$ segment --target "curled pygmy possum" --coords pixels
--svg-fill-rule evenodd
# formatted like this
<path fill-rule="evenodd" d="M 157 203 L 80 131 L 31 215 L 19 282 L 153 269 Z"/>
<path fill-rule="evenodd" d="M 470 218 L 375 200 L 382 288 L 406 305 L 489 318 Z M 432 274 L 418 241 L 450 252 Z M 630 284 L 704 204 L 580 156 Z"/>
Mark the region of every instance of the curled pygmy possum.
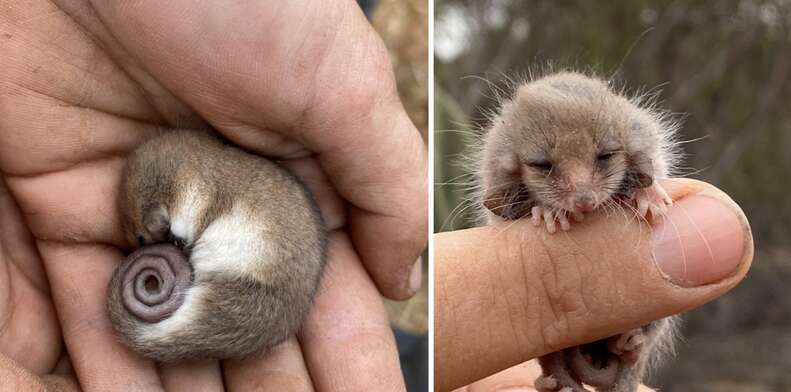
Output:
<path fill-rule="evenodd" d="M 569 230 L 588 213 L 599 209 L 632 213 L 640 219 L 656 219 L 665 213 L 672 201 L 656 179 L 667 178 L 680 159 L 676 137 L 678 125 L 667 112 L 662 111 L 646 96 L 631 98 L 613 90 L 607 81 L 574 72 L 558 72 L 518 85 L 513 96 L 502 101 L 483 138 L 476 164 L 477 206 L 486 224 L 525 218 L 552 233 Z M 594 387 L 599 391 L 635 392 L 649 366 L 663 353 L 672 350 L 674 318 L 666 318 L 616 336 L 549 354 L 539 359 L 543 372 L 535 386 L 542 391 L 585 392 L 584 384 Z"/>
<path fill-rule="evenodd" d="M 315 202 L 305 186 L 290 173 L 273 162 L 235 147 L 207 131 L 174 130 L 165 132 L 135 149 L 129 157 L 123 172 L 119 197 L 119 208 L 125 240 L 139 247 L 116 269 L 109 286 L 108 308 L 111 320 L 123 341 L 142 355 L 163 362 L 191 359 L 215 359 L 238 358 L 266 350 L 295 334 L 308 314 L 325 265 L 326 239 L 324 224 Z"/>

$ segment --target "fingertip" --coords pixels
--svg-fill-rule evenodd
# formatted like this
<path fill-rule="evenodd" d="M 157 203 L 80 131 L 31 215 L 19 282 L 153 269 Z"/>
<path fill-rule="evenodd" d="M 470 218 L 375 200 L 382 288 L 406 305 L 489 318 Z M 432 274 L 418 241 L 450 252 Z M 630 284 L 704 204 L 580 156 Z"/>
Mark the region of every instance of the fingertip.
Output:
<path fill-rule="evenodd" d="M 321 135 L 328 145 L 318 149 L 318 155 L 335 188 L 351 206 L 349 220 L 351 237 L 362 260 L 383 295 L 394 300 L 406 300 L 415 293 L 414 278 L 416 261 L 427 244 L 429 204 L 428 193 L 429 178 L 427 148 L 420 134 L 406 113 L 397 96 L 393 94 L 393 99 L 380 100 L 379 104 L 371 108 L 371 113 L 348 122 L 338 134 L 344 133 L 347 137 L 327 138 L 323 129 Z"/>
<path fill-rule="evenodd" d="M 752 237 L 748 221 L 742 210 L 725 194 L 707 184 L 691 181 L 685 191 L 675 190 L 674 195 L 682 194 L 654 227 L 652 233 L 652 254 L 657 265 L 667 278 L 675 284 L 684 287 L 694 287 L 719 282 L 732 277 L 738 281 L 743 277 L 752 260 L 753 250 Z"/>
<path fill-rule="evenodd" d="M 422 261 L 420 255 L 425 248 L 427 236 L 427 224 L 406 224 L 403 218 L 358 214 L 351 217 L 351 233 L 354 245 L 366 269 L 374 281 L 381 294 L 390 299 L 398 301 L 409 299 L 414 295 L 419 287 L 422 268 L 418 266 Z M 420 228 L 413 231 L 407 228 L 416 226 Z"/>

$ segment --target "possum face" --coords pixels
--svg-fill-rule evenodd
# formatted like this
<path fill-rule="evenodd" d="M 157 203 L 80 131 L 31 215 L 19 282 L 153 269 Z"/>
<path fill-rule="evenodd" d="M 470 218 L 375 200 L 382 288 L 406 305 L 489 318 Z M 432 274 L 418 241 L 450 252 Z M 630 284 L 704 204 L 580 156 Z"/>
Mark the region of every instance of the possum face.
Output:
<path fill-rule="evenodd" d="M 571 214 L 587 213 L 594 210 L 618 197 L 630 197 L 635 190 L 651 185 L 652 177 L 644 172 L 638 162 L 648 162 L 644 153 L 631 151 L 629 146 L 618 137 L 618 132 L 603 133 L 576 129 L 560 134 L 556 133 L 554 138 L 518 140 L 507 148 L 496 162 L 492 172 L 501 173 L 498 182 L 507 185 L 491 187 L 494 191 L 487 194 L 484 205 L 489 210 L 506 219 L 517 219 L 528 214 L 533 206 L 540 206 L 552 211 L 565 211 Z"/>
<path fill-rule="evenodd" d="M 521 85 L 512 100 L 504 104 L 488 136 L 485 149 L 488 153 L 483 176 L 486 184 L 494 184 L 485 193 L 484 206 L 493 213 L 507 219 L 518 219 L 530 213 L 532 207 L 536 206 L 557 212 L 565 211 L 576 215 L 594 210 L 616 197 L 632 198 L 636 190 L 651 185 L 654 176 L 664 172 L 663 167 L 655 167 L 655 163 L 661 152 L 662 134 L 661 127 L 650 113 L 642 110 L 625 98 L 612 92 L 606 83 L 577 74 L 562 73 Z"/>
<path fill-rule="evenodd" d="M 622 189 L 629 173 L 627 151 L 617 139 L 612 137 L 595 141 L 595 134 L 572 129 L 565 137 L 555 138 L 554 143 L 525 148 L 521 153 L 517 151 L 521 172 L 521 181 L 537 204 L 555 210 L 564 210 L 570 212 L 588 212 L 594 210 L 612 198 Z"/>

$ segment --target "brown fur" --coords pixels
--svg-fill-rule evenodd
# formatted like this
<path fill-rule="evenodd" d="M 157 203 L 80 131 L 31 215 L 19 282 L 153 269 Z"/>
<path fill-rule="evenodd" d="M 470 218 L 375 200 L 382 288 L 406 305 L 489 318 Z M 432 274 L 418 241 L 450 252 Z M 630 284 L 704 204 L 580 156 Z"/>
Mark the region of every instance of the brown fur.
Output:
<path fill-rule="evenodd" d="M 119 202 L 125 237 L 131 245 L 136 245 L 141 237 L 143 245 L 171 240 L 189 254 L 207 240 L 200 236 L 218 219 L 236 213 L 266 229 L 260 242 L 266 245 L 266 252 L 259 254 L 238 254 L 239 262 L 253 262 L 256 267 L 249 273 L 241 275 L 233 271 L 202 271 L 198 268 L 193 269 L 193 286 L 203 288 L 203 295 L 198 298 L 192 290 L 195 317 L 193 322 L 156 339 L 147 330 L 150 326 L 127 311 L 120 300 L 120 276 L 114 276 L 110 286 L 108 307 L 112 321 L 122 338 L 133 348 L 147 357 L 166 362 L 184 359 L 219 359 L 244 356 L 272 347 L 296 333 L 309 311 L 325 263 L 326 235 L 319 211 L 307 190 L 294 176 L 271 161 L 245 152 L 224 142 L 207 131 L 170 131 L 142 145 L 131 154 L 124 171 Z M 188 209 L 194 212 L 194 238 L 176 238 L 170 230 L 174 214 L 189 201 L 185 189 L 189 185 L 201 201 Z"/>
<path fill-rule="evenodd" d="M 660 114 L 636 106 L 635 102 L 612 92 L 605 82 L 573 72 L 562 72 L 521 85 L 517 90 L 512 100 L 505 101 L 484 138 L 479 177 L 483 188 L 483 198 L 488 210 L 494 212 L 493 207 L 503 207 L 517 202 L 512 196 L 528 194 L 529 203 L 554 209 L 571 210 L 575 192 L 588 191 L 599 204 L 616 195 L 630 196 L 634 189 L 650 186 L 655 177 L 666 178 L 674 155 L 672 140 L 674 125 L 664 121 Z M 550 163 L 552 168 L 548 171 L 535 166 L 536 163 Z M 596 160 L 603 153 L 613 153 L 606 160 Z M 526 213 L 530 210 L 521 208 L 517 209 Z M 513 215 L 501 217 L 513 220 Z"/>
<path fill-rule="evenodd" d="M 579 206 L 584 204 L 587 211 L 606 205 L 610 207 L 623 200 L 632 202 L 637 192 L 653 185 L 655 179 L 667 177 L 678 157 L 674 142 L 676 124 L 651 106 L 643 108 L 640 99 L 629 99 L 613 91 L 605 81 L 573 72 L 561 72 L 520 85 L 512 99 L 504 101 L 483 140 L 478 176 L 480 191 L 479 205 L 485 212 L 487 224 L 528 217 L 534 206 L 564 217 L 582 213 Z M 610 365 L 601 367 L 589 364 L 579 353 L 579 348 L 571 348 L 539 358 L 545 375 L 536 382 L 541 391 L 568 389 L 575 392 L 583 391 L 582 383 L 596 386 L 598 391 L 631 392 L 636 390 L 650 364 L 663 350 L 668 351 L 672 345 L 673 320 L 669 318 L 649 324 L 641 329 L 645 342 L 631 363 L 607 351 L 606 340 L 583 346 L 597 363 Z"/>

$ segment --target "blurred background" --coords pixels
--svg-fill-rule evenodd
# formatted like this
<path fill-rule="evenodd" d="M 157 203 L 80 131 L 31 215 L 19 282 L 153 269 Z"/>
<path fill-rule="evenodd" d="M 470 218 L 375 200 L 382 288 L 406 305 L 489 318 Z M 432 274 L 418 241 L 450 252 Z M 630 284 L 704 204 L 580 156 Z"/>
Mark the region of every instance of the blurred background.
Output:
<path fill-rule="evenodd" d="M 464 213 L 464 183 L 470 179 L 457 163 L 474 137 L 486 123 L 484 114 L 495 106 L 494 90 L 507 88 L 506 78 L 526 76 L 530 70 L 571 67 L 610 76 L 631 89 L 660 87 L 664 107 L 684 116 L 682 139 L 694 141 L 686 144 L 685 175 L 713 183 L 731 195 L 744 209 L 755 233 L 756 259 L 748 278 L 728 295 L 685 315 L 677 358 L 653 374 L 648 384 L 667 392 L 686 391 L 791 391 L 791 232 L 791 106 L 791 0 L 760 1 L 743 0 L 703 1 L 629 1 L 435 0 L 435 232 L 470 227 L 470 216 Z"/>
<path fill-rule="evenodd" d="M 394 69 L 399 94 L 406 110 L 427 144 L 428 126 L 428 0 L 359 0 L 358 2 L 387 46 Z M 423 283 L 421 290 L 409 301 L 398 302 L 383 299 L 397 341 L 403 374 L 408 392 L 419 392 L 428 391 L 428 294 L 427 286 L 428 263 L 424 262 Z M 424 251 L 424 260 L 428 260 Z"/>

